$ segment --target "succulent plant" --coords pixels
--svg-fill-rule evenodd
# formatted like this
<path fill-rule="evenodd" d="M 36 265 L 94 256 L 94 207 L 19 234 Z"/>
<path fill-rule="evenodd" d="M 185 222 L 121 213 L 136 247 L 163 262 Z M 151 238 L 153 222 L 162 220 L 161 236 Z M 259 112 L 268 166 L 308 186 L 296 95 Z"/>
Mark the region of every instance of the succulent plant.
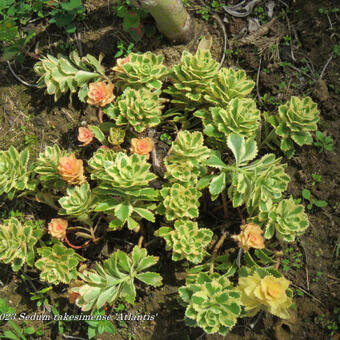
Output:
<path fill-rule="evenodd" d="M 172 261 L 177 261 L 185 259 L 193 263 L 198 264 L 202 262 L 204 257 L 208 254 L 205 249 L 211 241 L 213 234 L 211 230 L 204 228 L 198 228 L 198 224 L 189 220 L 177 220 L 174 225 L 175 230 L 169 227 L 162 227 L 156 231 L 154 235 L 165 239 L 167 245 L 167 249 L 173 249 Z"/>
<path fill-rule="evenodd" d="M 101 181 L 99 188 L 108 189 L 117 189 L 124 193 L 128 192 L 129 190 L 138 189 L 149 186 L 149 182 L 157 178 L 157 176 L 149 171 L 151 166 L 146 160 L 148 156 L 133 154 L 130 157 L 122 152 L 120 152 L 115 155 L 115 159 L 110 161 L 105 159 L 102 164 L 101 172 L 96 169 L 96 171 L 92 173 L 91 178 Z M 112 155 L 105 152 L 104 157 L 108 155 Z M 90 165 L 92 166 L 94 162 L 91 160 Z M 102 156 L 102 153 L 95 156 Z"/>
<path fill-rule="evenodd" d="M 174 67 L 172 72 L 170 75 L 170 79 L 173 84 L 163 91 L 169 94 L 173 97 L 171 102 L 183 108 L 187 111 L 191 111 L 192 110 L 204 102 L 203 95 L 205 94 L 206 90 L 213 78 L 215 78 L 218 72 L 218 62 L 213 59 L 209 50 L 202 49 L 198 49 L 195 55 L 193 55 L 187 51 L 183 51 L 180 64 L 175 66 Z"/>
<path fill-rule="evenodd" d="M 288 310 L 292 305 L 292 298 L 293 294 L 292 290 L 288 288 L 291 282 L 287 280 L 276 270 L 267 268 L 253 267 L 252 268 L 242 267 L 239 272 L 239 283 L 237 287 L 241 294 L 241 302 L 244 306 L 246 316 L 253 316 L 261 310 L 267 311 L 276 316 L 286 319 L 290 317 Z"/>
<path fill-rule="evenodd" d="M 126 130 L 118 127 L 111 127 L 109 131 L 109 135 L 108 140 L 109 143 L 116 146 L 121 145 L 124 141 Z"/>
<path fill-rule="evenodd" d="M 208 334 L 218 333 L 225 336 L 233 327 L 236 324 L 238 316 L 240 316 L 242 309 L 241 310 L 240 292 L 236 289 L 225 275 L 221 276 L 217 273 L 210 275 L 204 273 L 200 273 L 197 278 L 196 282 L 179 288 L 179 294 L 182 300 L 188 305 L 185 314 L 185 321 L 187 325 L 195 327 L 197 326 L 201 328 Z"/>
<path fill-rule="evenodd" d="M 85 284 L 79 287 L 72 288 L 72 291 L 81 294 L 75 302 L 83 311 L 96 310 L 100 309 L 107 303 L 112 305 L 115 300 L 119 298 L 129 303 L 133 304 L 136 296 L 136 291 L 134 281 L 136 279 L 146 284 L 156 287 L 162 285 L 162 277 L 157 273 L 143 271 L 157 263 L 159 257 L 147 256 L 147 250 L 135 246 L 129 255 L 122 251 L 118 250 L 105 261 L 102 266 L 96 262 L 96 269 L 87 270 L 79 275 L 81 279 L 85 281 Z"/>
<path fill-rule="evenodd" d="M 19 153 L 12 145 L 8 150 L 4 151 L 0 151 L 0 195 L 6 193 L 9 199 L 12 199 L 17 191 L 22 191 L 26 189 L 33 190 L 35 186 L 34 182 L 29 180 L 28 162 L 29 158 L 29 152 L 27 148 Z"/>
<path fill-rule="evenodd" d="M 182 184 L 176 183 L 169 187 L 163 187 L 160 191 L 161 196 L 163 197 L 163 201 L 159 207 L 159 213 L 164 214 L 169 221 L 177 219 L 186 218 L 192 219 L 197 218 L 199 214 L 198 210 L 199 204 L 199 199 L 202 194 L 194 187 L 189 184 L 185 183 Z"/>
<path fill-rule="evenodd" d="M 117 153 L 111 149 L 103 149 L 99 148 L 96 152 L 93 153 L 92 158 L 88 161 L 89 167 L 90 165 L 91 178 L 94 179 L 96 178 L 96 174 L 99 173 L 99 174 L 105 171 L 105 168 L 104 163 L 107 162 L 114 162 L 116 158 Z"/>
<path fill-rule="evenodd" d="M 317 123 L 320 119 L 319 112 L 317 105 L 310 97 L 305 97 L 301 99 L 297 97 L 293 96 L 289 102 L 279 106 L 278 115 L 266 116 L 265 117 L 271 124 L 274 128 L 277 136 L 281 137 L 281 150 L 290 158 L 295 154 L 294 142 L 301 146 L 306 144 L 311 145 L 313 141 L 310 131 L 317 131 Z"/>
<path fill-rule="evenodd" d="M 198 186 L 200 189 L 209 184 L 209 191 L 213 197 L 217 197 L 226 187 L 227 182 L 231 183 L 228 192 L 229 197 L 232 201 L 234 208 L 246 204 L 249 214 L 252 215 L 260 211 L 264 212 L 269 210 L 273 203 L 278 202 L 282 196 L 282 192 L 286 190 L 289 182 L 290 178 L 284 171 L 285 165 L 280 164 L 280 158 L 276 159 L 274 154 L 265 154 L 262 158 L 250 163 L 257 156 L 257 146 L 255 141 L 251 139 L 245 140 L 243 136 L 232 134 L 228 136 L 227 143 L 235 158 L 235 163 L 231 165 L 227 165 L 216 155 L 211 156 L 205 163 L 209 166 L 220 169 L 220 173 L 216 175 L 210 176 L 202 179 L 203 185 L 199 181 Z"/>
<path fill-rule="evenodd" d="M 260 112 L 256 107 L 256 104 L 254 100 L 247 98 L 243 98 L 241 99 L 237 98 L 232 100 L 227 104 L 223 106 L 226 108 L 218 107 L 209 107 L 210 113 L 204 110 L 196 111 L 194 115 L 202 119 L 204 129 L 204 133 L 210 137 L 213 137 L 223 141 L 232 133 L 240 135 L 249 138 L 255 135 L 260 126 L 260 121 L 261 117 Z"/>
<path fill-rule="evenodd" d="M 152 92 L 144 87 L 137 90 L 131 88 L 127 88 L 120 97 L 117 98 L 116 102 L 103 110 L 107 114 L 109 118 L 114 119 L 117 125 L 124 125 L 131 124 L 138 133 L 142 132 L 147 128 L 156 126 L 161 123 L 162 115 L 162 110 L 164 107 L 163 103 L 168 100 L 160 98 L 158 92 Z"/>
<path fill-rule="evenodd" d="M 91 193 L 90 185 L 86 182 L 80 186 L 76 186 L 67 188 L 67 195 L 59 199 L 59 202 L 62 208 L 58 213 L 61 215 L 69 215 L 83 221 L 89 221 L 88 214 L 95 209 L 96 197 Z"/>
<path fill-rule="evenodd" d="M 210 83 L 208 88 L 207 93 L 204 97 L 208 102 L 220 107 L 226 107 L 232 99 L 237 98 L 243 98 L 247 96 L 251 92 L 255 85 L 254 81 L 247 79 L 246 72 L 243 70 L 235 70 L 231 68 L 223 68 L 219 70 L 217 75 Z"/>
<path fill-rule="evenodd" d="M 155 88 L 160 89 L 162 85 L 162 80 L 167 76 L 168 72 L 167 68 L 163 64 L 163 56 L 158 56 L 150 52 L 147 52 L 143 54 L 139 54 L 131 53 L 128 57 L 124 59 L 125 63 L 117 63 L 118 65 L 112 69 L 117 72 L 117 78 L 116 85 L 121 88 L 124 89 L 128 87 L 138 89 L 141 87 L 147 87 L 151 89 Z"/>
<path fill-rule="evenodd" d="M 54 94 L 54 100 L 56 101 L 64 94 L 70 91 L 70 101 L 73 93 L 77 92 L 79 90 L 78 95 L 79 99 L 84 102 L 88 91 L 88 83 L 105 78 L 104 69 L 100 64 L 102 59 L 101 55 L 98 60 L 89 54 L 85 57 L 80 58 L 77 52 L 73 50 L 68 57 L 59 54 L 57 58 L 54 57 L 48 54 L 45 58 L 35 64 L 34 69 L 35 71 L 40 77 L 37 83 L 40 88 L 47 87 L 47 93 L 51 95 Z"/>
<path fill-rule="evenodd" d="M 292 197 L 288 199 L 283 200 L 278 204 L 272 207 L 269 212 L 264 236 L 265 238 L 270 239 L 274 234 L 276 229 L 276 236 L 281 240 L 288 242 L 293 242 L 297 236 L 301 236 L 305 232 L 309 225 L 308 215 L 305 213 L 303 205 L 295 203 Z"/>
<path fill-rule="evenodd" d="M 44 187 L 49 188 L 58 189 L 60 190 L 66 187 L 66 184 L 62 177 L 59 173 L 58 168 L 60 159 L 66 156 L 67 152 L 63 150 L 62 151 L 56 143 L 53 147 L 47 146 L 44 152 L 39 154 L 39 157 L 35 165 L 34 172 L 39 175 L 39 180 Z"/>
<path fill-rule="evenodd" d="M 6 264 L 11 263 L 12 270 L 16 272 L 26 263 L 30 266 L 34 266 L 34 258 L 35 256 L 34 247 L 42 235 L 43 233 L 41 228 L 36 226 L 32 221 L 28 220 L 22 223 L 15 217 L 11 217 L 10 219 L 4 220 L 3 224 L 0 224 L 0 261 L 6 263 Z"/>
<path fill-rule="evenodd" d="M 151 165 L 146 162 L 147 156 L 143 156 L 135 154 L 129 156 L 121 152 L 116 154 L 107 150 L 98 150 L 89 162 L 91 169 L 91 178 L 99 181 L 99 185 L 94 189 L 94 194 L 98 196 L 98 202 L 94 211 L 102 211 L 114 215 L 115 219 L 111 220 L 109 227 L 116 229 L 120 229 L 127 222 L 128 228 L 135 231 L 139 231 L 139 225 L 138 220 L 144 218 L 154 223 L 155 218 L 152 212 L 156 205 L 147 201 L 154 201 L 158 199 L 158 191 L 149 187 L 149 182 L 158 177 L 149 171 Z"/>
<path fill-rule="evenodd" d="M 164 160 L 164 163 L 167 170 L 165 177 L 170 179 L 170 181 L 176 181 L 196 183 L 199 176 L 204 172 L 203 161 L 209 157 L 210 151 L 207 147 L 203 145 L 204 141 L 202 133 L 197 131 L 191 133 L 188 131 L 180 131 L 177 135 L 177 137 Z"/>
<path fill-rule="evenodd" d="M 85 260 L 82 256 L 78 255 L 73 249 L 67 248 L 61 244 L 54 244 L 53 247 L 46 247 L 38 248 L 37 252 L 42 257 L 35 262 L 35 267 L 41 271 L 40 275 L 40 279 L 51 284 L 59 284 L 60 282 L 68 284 L 77 277 L 77 271 L 76 269 L 79 262 Z"/>

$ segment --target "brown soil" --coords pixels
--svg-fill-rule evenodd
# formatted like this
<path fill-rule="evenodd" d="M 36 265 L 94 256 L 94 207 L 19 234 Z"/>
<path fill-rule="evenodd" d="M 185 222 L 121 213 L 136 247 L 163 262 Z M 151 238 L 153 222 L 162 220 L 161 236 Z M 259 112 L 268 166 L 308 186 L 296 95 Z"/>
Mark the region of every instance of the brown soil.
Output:
<path fill-rule="evenodd" d="M 288 165 L 287 171 L 292 179 L 287 194 L 299 198 L 304 187 L 312 191 L 313 198 L 329 202 L 326 208 L 313 208 L 309 213 L 311 226 L 303 237 L 295 243 L 283 246 L 293 248 L 284 255 L 286 267 L 281 264 L 280 269 L 292 283 L 296 293 L 295 300 L 297 307 L 290 320 L 284 321 L 268 314 L 261 317 L 252 329 L 253 319 L 242 319 L 225 339 L 235 340 L 266 339 L 339 339 L 340 306 L 339 301 L 339 255 L 340 197 L 340 145 L 338 141 L 340 133 L 339 107 L 340 103 L 340 56 L 333 57 L 322 74 L 322 80 L 318 80 L 335 46 L 339 46 L 340 28 L 340 16 L 337 12 L 323 15 L 318 12 L 321 7 L 331 10 L 339 5 L 336 0 L 319 3 L 315 1 L 277 1 L 274 14 L 277 18 L 271 29 L 258 40 L 245 44 L 239 43 L 244 37 L 237 36 L 247 24 L 247 19 L 227 17 L 229 22 L 225 24 L 228 38 L 228 48 L 233 53 L 227 55 L 224 66 L 242 67 L 255 81 L 259 73 L 257 89 L 252 93 L 257 99 L 262 110 L 273 112 L 276 104 L 286 101 L 293 95 L 310 95 L 318 104 L 321 114 L 320 130 L 325 131 L 334 138 L 333 152 L 320 152 L 316 147 L 306 146 L 298 150 L 294 158 L 285 161 Z M 0 149 L 5 150 L 12 144 L 19 149 L 29 146 L 33 158 L 48 145 L 58 144 L 67 149 L 77 145 L 76 130 L 82 122 L 95 123 L 97 118 L 94 110 L 81 104 L 75 99 L 71 105 L 66 97 L 56 103 L 40 90 L 22 86 L 12 76 L 3 62 L 0 66 L 1 85 L 0 92 Z M 130 339 L 129 335 L 141 340 L 224 339 L 220 336 L 203 335 L 202 330 L 189 328 L 184 325 L 184 310 L 176 293 L 178 287 L 183 285 L 185 268 L 166 257 L 160 263 L 159 270 L 164 278 L 165 285 L 159 289 L 141 289 L 136 304 L 129 313 L 157 314 L 154 321 L 127 321 L 125 325 L 117 325 L 119 335 L 111 336 L 102 335 L 97 339 Z M 105 55 L 104 64 L 108 67 L 114 66 L 117 40 L 130 41 L 129 35 L 121 31 L 121 22 L 107 11 L 108 2 L 103 0 L 87 0 L 86 5 L 88 12 L 85 24 L 81 24 L 81 39 L 84 52 L 97 55 L 102 51 Z M 178 62 L 184 48 L 194 53 L 200 36 L 213 37 L 212 55 L 219 61 L 223 52 L 223 36 L 219 25 L 211 18 L 208 23 L 200 18 L 196 11 L 202 5 L 201 1 L 191 1 L 190 13 L 197 19 L 197 37 L 188 45 L 174 45 L 158 37 L 147 38 L 135 45 L 135 51 L 153 51 L 164 55 L 168 67 Z M 26 297 L 31 288 L 26 282 L 22 282 L 18 275 L 10 274 L 7 266 L 2 265 L 0 279 L 4 285 L 0 290 L 0 297 L 5 297 L 18 311 L 33 312 L 38 309 Z M 3 211 L 24 209 L 47 221 L 51 212 L 23 200 L 15 200 L 10 202 L 0 202 Z M 52 31 L 49 36 L 42 33 L 38 51 L 43 55 L 47 52 L 53 54 L 61 50 L 57 45 L 50 46 L 48 40 L 63 41 L 64 37 L 61 31 Z M 22 66 L 13 65 L 17 74 L 27 81 L 34 82 L 36 78 L 30 69 L 34 61 L 28 58 Z M 58 300 L 61 312 L 73 310 L 66 303 L 62 288 L 49 296 L 54 304 Z M 269 44 L 261 57 L 258 52 L 265 42 L 270 42 L 267 37 L 279 44 L 280 52 L 275 54 L 275 43 Z M 72 324 L 73 334 L 86 337 L 86 328 L 78 324 Z M 156 254 L 164 251 L 162 245 L 151 245 L 149 251 Z M 45 333 L 52 339 L 61 339 L 55 328 Z M 313 185 L 312 173 L 322 175 L 321 182 Z M 273 97 L 275 104 L 261 100 L 267 92 L 267 98 Z M 286 44 L 283 35 L 293 37 Z M 301 254 L 301 262 L 296 262 L 297 254 Z M 132 242 L 136 242 L 129 233 L 125 232 Z M 225 13 L 219 13 L 222 20 Z M 281 63 L 291 63 L 287 67 Z M 93 257 L 98 256 L 93 249 Z M 72 329 L 66 327 L 66 333 Z"/>

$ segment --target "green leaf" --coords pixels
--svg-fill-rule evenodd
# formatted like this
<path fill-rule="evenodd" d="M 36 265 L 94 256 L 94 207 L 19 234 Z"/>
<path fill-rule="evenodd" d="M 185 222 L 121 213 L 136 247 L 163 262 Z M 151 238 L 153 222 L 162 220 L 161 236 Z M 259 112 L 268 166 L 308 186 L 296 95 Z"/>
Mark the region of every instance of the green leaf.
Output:
<path fill-rule="evenodd" d="M 213 195 L 217 195 L 219 194 L 225 189 L 226 185 L 226 174 L 225 172 L 221 172 L 218 176 L 214 177 L 211 182 L 209 188 L 210 193 Z"/>
<path fill-rule="evenodd" d="M 123 222 L 126 221 L 131 214 L 133 210 L 133 209 L 132 205 L 128 203 L 129 204 L 123 203 L 121 203 L 115 206 L 117 207 L 114 208 L 115 214 L 115 216 Z"/>
<path fill-rule="evenodd" d="M 145 283 L 154 287 L 158 287 L 162 285 L 162 277 L 159 275 L 161 274 L 150 272 L 144 272 L 146 273 L 141 273 L 136 275 L 136 278 Z"/>
<path fill-rule="evenodd" d="M 106 140 L 105 136 L 101 130 L 96 126 L 90 125 L 89 128 L 94 134 L 96 138 L 100 143 L 104 145 L 108 145 L 107 141 Z"/>
<path fill-rule="evenodd" d="M 135 212 L 142 217 L 151 222 L 155 222 L 155 218 L 154 214 L 150 211 L 146 209 L 142 208 L 134 208 L 134 212 Z"/>
<path fill-rule="evenodd" d="M 228 137 L 227 144 L 233 153 L 236 161 L 237 166 L 246 165 L 247 163 L 255 158 L 257 154 L 257 147 L 256 143 L 253 139 L 249 139 L 245 141 L 244 137 L 239 135 L 234 134 L 230 134 Z"/>
<path fill-rule="evenodd" d="M 318 207 L 323 208 L 321 207 L 325 207 L 329 204 L 325 201 L 321 200 L 313 200 L 313 203 Z"/>
<path fill-rule="evenodd" d="M 106 211 L 114 209 L 119 203 L 119 201 L 113 198 L 105 198 L 107 199 L 102 199 L 99 204 L 98 203 L 94 211 Z"/>
<path fill-rule="evenodd" d="M 209 159 L 204 162 L 204 164 L 210 166 L 210 167 L 214 167 L 220 169 L 227 169 L 227 165 L 216 155 L 212 155 Z"/>
<path fill-rule="evenodd" d="M 307 189 L 303 189 L 302 191 L 302 195 L 304 199 L 310 200 L 311 198 L 311 192 Z"/>

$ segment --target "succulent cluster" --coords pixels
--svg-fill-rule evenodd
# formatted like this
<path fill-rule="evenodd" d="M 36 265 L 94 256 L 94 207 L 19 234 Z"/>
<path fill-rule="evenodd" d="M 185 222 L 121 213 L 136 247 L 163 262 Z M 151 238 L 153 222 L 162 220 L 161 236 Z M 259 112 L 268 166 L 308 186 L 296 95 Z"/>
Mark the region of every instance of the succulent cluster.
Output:
<path fill-rule="evenodd" d="M 67 152 L 63 150 L 62 151 L 56 143 L 53 147 L 47 146 L 44 152 L 40 153 L 35 165 L 34 171 L 39 175 L 39 180 L 44 187 L 48 188 L 61 189 L 65 187 L 65 182 L 60 174 L 58 170 L 59 162 L 61 158 L 66 156 Z"/>
<path fill-rule="evenodd" d="M 48 55 L 39 62 L 35 64 L 34 69 L 35 71 L 40 77 L 38 81 L 38 87 L 46 87 L 47 94 L 54 95 L 54 100 L 56 101 L 65 93 L 70 92 L 70 100 L 72 95 L 72 94 L 78 92 L 79 99 L 84 102 L 88 92 L 88 83 L 101 79 L 105 76 L 103 66 L 101 66 L 101 56 L 98 60 L 91 55 L 80 58 L 77 52 L 73 50 L 68 57 L 60 55 L 56 58 L 50 55 Z"/>
<path fill-rule="evenodd" d="M 213 59 L 209 50 L 202 49 L 198 49 L 195 56 L 185 50 L 182 55 L 180 64 L 175 66 L 170 74 L 170 81 L 173 84 L 163 91 L 169 94 L 173 97 L 171 102 L 176 105 L 187 111 L 193 110 L 200 104 L 204 102 L 203 96 L 210 81 L 217 75 L 219 66 L 216 60 Z"/>
<path fill-rule="evenodd" d="M 29 157 L 29 153 L 28 149 L 25 149 L 19 153 L 12 145 L 7 151 L 0 151 L 0 195 L 6 193 L 9 199 L 12 199 L 17 191 L 22 191 L 26 189 L 34 190 L 34 182 L 29 181 L 28 163 Z"/>
<path fill-rule="evenodd" d="M 185 259 L 193 263 L 198 264 L 202 262 L 204 257 L 208 254 L 205 249 L 211 241 L 213 234 L 211 230 L 204 228 L 198 228 L 198 223 L 188 220 L 178 220 L 174 223 L 175 230 L 168 227 L 162 227 L 155 232 L 155 236 L 163 237 L 166 240 L 167 248 L 173 250 L 172 260 L 177 261 Z"/>
<path fill-rule="evenodd" d="M 21 222 L 13 217 L 0 224 L 0 262 L 11 263 L 13 271 L 18 271 L 25 263 L 39 270 L 41 280 L 50 284 L 70 284 L 78 306 L 84 311 L 96 312 L 107 304 L 112 305 L 118 299 L 133 304 L 136 297 L 135 280 L 157 288 L 163 282 L 158 272 L 144 271 L 157 263 L 158 258 L 148 255 L 142 244 L 149 245 L 150 228 L 160 225 L 154 235 L 164 239 L 173 261 L 189 261 L 186 285 L 179 288 L 179 293 L 186 306 L 185 319 L 187 325 L 201 327 L 206 333 L 226 335 L 241 317 L 255 315 L 260 309 L 282 318 L 288 318 L 292 299 L 289 282 L 273 267 L 276 263 L 275 255 L 266 239 L 276 236 L 279 241 L 292 242 L 307 230 L 309 223 L 304 208 L 291 198 L 283 199 L 290 179 L 280 158 L 259 148 L 276 144 L 291 158 L 295 145 L 311 144 L 310 131 L 316 131 L 319 114 L 316 105 L 309 97 L 302 99 L 295 97 L 280 107 L 277 115 L 263 116 L 275 128 L 268 132 L 268 124 L 261 128 L 261 114 L 254 100 L 247 97 L 255 85 L 242 70 L 221 68 L 207 50 L 199 49 L 194 56 L 185 50 L 179 64 L 168 71 L 163 64 L 163 57 L 151 53 L 133 54 L 118 60 L 114 69 L 116 79 L 111 82 L 105 75 L 100 62 L 90 55 L 80 58 L 74 51 L 69 58 L 48 56 L 35 65 L 35 70 L 41 76 L 37 84 L 58 99 L 64 92 L 78 93 L 80 99 L 96 107 L 114 121 L 78 128 L 78 141 L 82 143 L 80 152 L 65 151 L 56 145 L 46 147 L 35 162 L 30 162 L 27 149 L 19 152 L 13 147 L 0 152 L 0 195 L 5 194 L 11 199 L 20 191 L 20 195 L 48 204 L 60 215 L 51 219 L 46 230 L 52 239 L 35 249 L 44 232 L 31 221 Z M 85 271 L 77 270 L 78 262 L 86 260 L 71 248 L 85 250 L 88 244 L 102 239 L 125 226 L 130 230 L 141 231 L 138 243 L 129 254 L 119 250 Z M 230 230 L 225 229 L 220 239 L 213 240 L 213 231 L 206 226 L 208 215 L 220 214 L 219 209 L 242 208 L 247 223 L 242 222 L 239 233 L 231 236 L 240 249 L 237 256 L 233 251 L 218 257 L 218 251 Z M 201 217 L 199 209 L 202 190 L 207 186 L 213 201 L 222 193 L 222 206 L 206 203 Z M 75 236 L 89 239 L 81 246 L 73 245 L 68 235 L 75 230 Z M 157 141 L 160 123 L 170 148 L 165 156 L 168 146 Z M 161 98 L 163 80 L 168 76 L 171 84 L 165 91 L 170 99 Z M 219 215 L 215 227 L 227 228 L 229 221 L 218 225 Z M 178 131 L 178 122 L 190 128 Z M 197 126 L 203 126 L 203 131 L 193 131 Z M 90 155 L 89 161 L 77 155 Z M 130 236 L 128 229 L 121 237 Z M 261 130 L 267 135 L 261 140 Z M 226 203 L 226 193 L 232 204 Z M 95 150 L 99 142 L 103 145 Z"/>
<path fill-rule="evenodd" d="M 297 236 L 301 236 L 305 232 L 309 225 L 308 217 L 304 210 L 304 207 L 300 204 L 295 203 L 292 197 L 289 199 L 282 200 L 279 204 L 273 206 L 270 210 L 264 223 L 266 227 L 264 236 L 269 239 L 269 238 L 273 237 L 275 230 L 276 232 L 276 236 L 281 240 L 288 242 L 293 242 Z"/>
<path fill-rule="evenodd" d="M 59 199 L 59 203 L 62 209 L 59 212 L 60 215 L 68 215 L 72 217 L 78 217 L 76 218 L 83 221 L 87 221 L 89 220 L 88 216 L 90 212 L 94 210 L 96 198 L 91 191 L 90 186 L 87 182 L 83 184 L 84 185 L 67 188 L 67 195 Z"/>
<path fill-rule="evenodd" d="M 206 185 L 209 184 L 209 189 L 212 196 L 215 197 L 225 189 L 228 181 L 230 184 L 228 191 L 229 198 L 231 198 L 234 208 L 245 204 L 249 213 L 251 216 L 259 212 L 267 212 L 273 204 L 281 199 L 283 191 L 287 189 L 290 178 L 284 171 L 285 166 L 280 163 L 280 159 L 276 159 L 274 154 L 265 154 L 262 158 L 249 163 L 257 156 L 257 146 L 255 141 L 251 139 L 245 140 L 243 136 L 232 134 L 227 138 L 227 144 L 234 156 L 236 162 L 232 165 L 226 165 L 218 156 L 214 155 L 205 162 L 208 166 L 216 168 L 221 171 L 218 175 L 207 177 L 208 181 L 204 181 Z"/>
<path fill-rule="evenodd" d="M 156 126 L 160 124 L 162 117 L 162 110 L 164 107 L 163 103 L 168 100 L 160 98 L 158 92 L 152 91 L 144 87 L 143 87 L 136 90 L 132 88 L 126 88 L 122 95 L 118 97 L 116 102 L 112 105 L 108 106 L 104 111 L 108 116 L 109 118 L 114 119 L 117 125 L 124 125 L 131 124 L 137 132 L 142 132 L 147 128 Z"/>
<path fill-rule="evenodd" d="M 78 263 L 85 260 L 83 257 L 76 253 L 73 249 L 67 248 L 61 244 L 54 244 L 53 247 L 46 247 L 38 248 L 37 252 L 42 257 L 35 262 L 35 267 L 41 271 L 40 275 L 40 279 L 50 284 L 69 283 L 76 278 L 78 274 L 77 269 Z"/>
<path fill-rule="evenodd" d="M 245 70 L 235 70 L 231 68 L 221 68 L 221 69 L 216 76 L 210 83 L 206 95 L 204 96 L 205 100 L 214 105 L 219 107 L 223 107 L 227 106 L 232 99 L 237 98 L 243 98 L 250 94 L 253 89 L 255 85 L 254 81 L 248 79 Z"/>
<path fill-rule="evenodd" d="M 182 182 L 189 182 L 193 184 L 197 183 L 198 177 L 205 172 L 205 168 L 202 163 L 209 157 L 210 151 L 204 144 L 204 139 L 202 133 L 198 131 L 193 132 L 185 131 L 180 131 L 177 136 L 164 160 L 164 163 L 167 171 L 165 175 L 166 178 L 173 182 L 177 181 Z"/>
<path fill-rule="evenodd" d="M 188 305 L 185 312 L 185 321 L 188 326 L 199 326 L 208 334 L 218 333 L 225 336 L 235 325 L 242 310 L 241 306 L 240 293 L 232 284 L 226 276 L 221 276 L 218 274 L 208 275 L 200 272 L 196 282 L 179 288 L 179 294 L 182 300 Z"/>
<path fill-rule="evenodd" d="M 275 129 L 275 134 L 281 138 L 281 150 L 290 158 L 295 154 L 294 142 L 300 146 L 307 144 L 308 145 L 312 144 L 313 140 L 310 131 L 317 131 L 317 124 L 320 118 L 319 115 L 319 111 L 315 102 L 309 97 L 305 97 L 301 99 L 298 97 L 293 96 L 290 100 L 283 105 L 279 105 L 278 114 L 279 115 L 267 116 L 267 119 Z"/>
<path fill-rule="evenodd" d="M 167 76 L 168 72 L 167 68 L 163 64 L 163 56 L 157 56 L 149 51 L 143 54 L 138 54 L 132 53 L 126 58 L 117 60 L 117 66 L 112 69 L 117 72 L 116 73 L 117 80 L 115 84 L 122 89 L 126 89 L 128 87 L 137 89 L 141 87 L 146 87 L 152 89 L 160 89 L 162 85 L 162 80 Z"/>
<path fill-rule="evenodd" d="M 118 250 L 105 261 L 102 266 L 96 262 L 96 269 L 83 271 L 79 276 L 85 283 L 79 287 L 71 289 L 80 295 L 76 301 L 77 305 L 84 311 L 94 310 L 102 308 L 107 303 L 111 305 L 119 298 L 129 303 L 133 304 L 136 296 L 134 281 L 136 279 L 146 284 L 155 287 L 162 285 L 162 277 L 157 273 L 147 271 L 146 273 L 144 270 L 156 264 L 159 258 L 147 255 L 147 250 L 135 246 L 129 255 L 122 251 Z"/>
<path fill-rule="evenodd" d="M 192 219 L 197 218 L 199 214 L 198 209 L 199 205 L 199 201 L 198 201 L 201 196 L 201 192 L 194 187 L 189 184 L 184 183 L 182 184 L 178 183 L 174 183 L 169 187 L 163 187 L 160 192 L 163 199 L 163 201 L 160 205 L 159 210 L 162 214 L 164 210 L 165 218 L 170 221 L 177 219 L 186 218 Z"/>
<path fill-rule="evenodd" d="M 34 223 L 29 220 L 23 223 L 21 223 L 16 217 L 12 217 L 9 219 L 4 221 L 0 226 L 0 261 L 7 264 L 10 263 L 13 271 L 17 271 L 26 263 L 32 267 L 34 263 L 35 254 L 34 247 L 42 235 L 43 233 L 42 229 L 34 225 Z"/>
<path fill-rule="evenodd" d="M 205 134 L 210 137 L 213 137 L 224 142 L 231 133 L 238 134 L 247 138 L 253 137 L 260 126 L 260 119 L 261 117 L 260 112 L 256 107 L 255 101 L 249 98 L 244 98 L 242 99 L 236 98 L 231 100 L 228 104 L 224 105 L 224 108 L 220 107 L 210 107 L 209 112 L 204 110 L 196 111 L 194 115 L 202 119 Z"/>

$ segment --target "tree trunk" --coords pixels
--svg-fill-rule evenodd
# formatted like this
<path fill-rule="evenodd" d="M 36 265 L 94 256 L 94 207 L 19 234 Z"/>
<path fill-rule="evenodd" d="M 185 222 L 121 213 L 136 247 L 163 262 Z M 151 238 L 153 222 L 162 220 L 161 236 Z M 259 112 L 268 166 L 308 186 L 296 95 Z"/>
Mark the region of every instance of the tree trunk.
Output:
<path fill-rule="evenodd" d="M 187 43 L 193 39 L 194 35 L 194 22 L 184 7 L 181 0 L 133 0 L 133 5 L 143 8 L 149 11 L 156 21 L 158 30 L 165 35 L 169 39 Z"/>

